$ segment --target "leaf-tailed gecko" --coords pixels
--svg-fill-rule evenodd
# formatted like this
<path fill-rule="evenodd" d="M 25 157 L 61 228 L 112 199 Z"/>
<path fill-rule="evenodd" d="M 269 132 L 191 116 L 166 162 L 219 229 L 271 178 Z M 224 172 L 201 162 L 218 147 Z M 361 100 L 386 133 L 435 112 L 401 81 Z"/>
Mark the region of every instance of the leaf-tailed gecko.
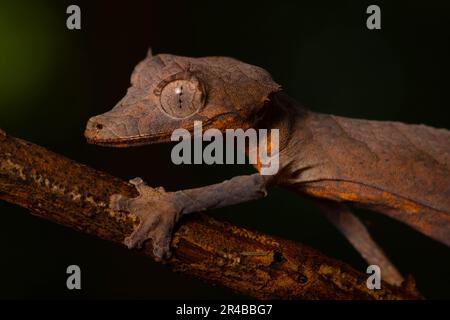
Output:
<path fill-rule="evenodd" d="M 264 69 L 227 57 L 213 57 L 193 58 L 164 54 L 152 55 L 150 51 L 148 56 L 137 65 L 131 77 L 131 85 L 125 97 L 110 111 L 91 118 L 88 122 L 85 133 L 88 142 L 105 146 L 122 147 L 169 142 L 172 132 L 179 127 L 192 131 L 194 121 L 202 121 L 204 128 L 230 129 L 262 128 L 279 129 L 279 172 L 272 176 L 264 176 L 259 173 L 246 176 L 239 176 L 218 184 L 196 189 L 171 192 L 146 186 L 140 178 L 131 180 L 141 194 L 133 200 L 116 194 L 111 197 L 111 208 L 132 213 L 140 217 L 140 224 L 125 241 L 129 248 L 138 247 L 147 239 L 152 239 L 155 256 L 159 258 L 169 258 L 171 234 L 174 226 L 181 216 L 190 212 L 233 204 L 264 197 L 269 186 L 278 185 L 315 198 L 325 214 L 370 264 L 378 264 L 383 270 L 383 278 L 390 283 L 400 284 L 403 278 L 374 241 L 363 224 L 348 208 L 347 204 L 368 208 L 398 220 L 434 239 L 450 246 L 450 131 L 421 125 L 354 119 L 310 111 L 287 96 Z M 262 169 L 259 162 L 255 168 Z"/>

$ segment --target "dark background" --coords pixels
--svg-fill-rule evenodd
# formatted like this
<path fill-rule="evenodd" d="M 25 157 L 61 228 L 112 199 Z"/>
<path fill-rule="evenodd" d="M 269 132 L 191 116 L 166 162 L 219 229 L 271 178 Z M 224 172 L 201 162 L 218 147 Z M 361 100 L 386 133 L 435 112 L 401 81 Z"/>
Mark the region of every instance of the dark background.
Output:
<path fill-rule="evenodd" d="M 126 179 L 141 176 L 152 186 L 164 186 L 170 190 L 209 184 L 238 174 L 254 172 L 250 166 L 174 166 L 170 160 L 170 144 L 117 150 L 88 145 L 83 138 L 84 125 L 90 116 L 107 111 L 125 94 L 133 67 L 144 57 L 150 45 L 155 53 L 163 52 L 189 56 L 226 55 L 263 67 L 294 97 L 313 110 L 351 117 L 421 123 L 450 129 L 449 92 L 450 22 L 448 1 L 359 1 L 270 2 L 166 1 L 51 1 L 0 1 L 0 127 L 12 135 L 24 138 L 81 162 Z M 1 201 L 0 262 L 0 298 L 239 298 L 228 289 L 214 287 L 172 272 L 164 267 L 121 247 L 33 217 L 19 207 Z M 303 199 L 287 191 L 276 189 L 266 199 L 213 212 L 235 223 L 308 244 L 365 271 L 365 263 L 338 232 L 327 222 L 310 200 Z M 387 253 L 403 273 L 413 273 L 422 293 L 429 298 L 450 298 L 450 249 L 393 220 L 375 213 L 357 210 Z M 82 29 L 74 32 L 66 29 L 66 7 L 70 4 L 79 4 L 82 12 Z M 371 31 L 366 28 L 366 7 L 371 4 L 380 4 L 382 12 L 382 30 Z M 66 266 L 76 264 L 82 268 L 82 291 L 66 290 Z"/>

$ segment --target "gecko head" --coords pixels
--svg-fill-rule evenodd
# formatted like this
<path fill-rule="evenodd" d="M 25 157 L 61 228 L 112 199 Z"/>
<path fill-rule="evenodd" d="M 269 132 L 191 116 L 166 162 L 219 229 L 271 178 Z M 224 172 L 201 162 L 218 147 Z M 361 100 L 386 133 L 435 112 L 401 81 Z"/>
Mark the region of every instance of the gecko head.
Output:
<path fill-rule="evenodd" d="M 255 117 L 269 99 L 270 94 L 280 90 L 280 86 L 273 81 L 269 73 L 262 68 L 244 63 L 232 58 L 220 57 L 191 58 L 165 54 L 152 55 L 151 51 L 146 58 L 137 65 L 131 77 L 131 85 L 126 94 L 113 109 L 105 113 L 91 118 L 88 122 L 85 133 L 88 142 L 101 145 L 123 147 L 169 141 L 174 130 L 181 128 L 193 131 L 194 121 L 202 121 L 203 129 L 216 128 L 222 131 L 226 129 L 248 128 L 253 124 Z"/>

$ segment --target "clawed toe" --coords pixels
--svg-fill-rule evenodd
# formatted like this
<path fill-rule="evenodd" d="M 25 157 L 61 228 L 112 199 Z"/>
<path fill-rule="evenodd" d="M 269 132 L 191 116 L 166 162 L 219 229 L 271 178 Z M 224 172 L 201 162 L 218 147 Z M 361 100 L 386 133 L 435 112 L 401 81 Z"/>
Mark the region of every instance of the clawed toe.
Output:
<path fill-rule="evenodd" d="M 131 199 L 122 195 L 118 194 L 115 194 L 110 197 L 110 201 L 109 205 L 110 209 L 118 211 L 122 211 L 129 212 L 130 202 Z"/>

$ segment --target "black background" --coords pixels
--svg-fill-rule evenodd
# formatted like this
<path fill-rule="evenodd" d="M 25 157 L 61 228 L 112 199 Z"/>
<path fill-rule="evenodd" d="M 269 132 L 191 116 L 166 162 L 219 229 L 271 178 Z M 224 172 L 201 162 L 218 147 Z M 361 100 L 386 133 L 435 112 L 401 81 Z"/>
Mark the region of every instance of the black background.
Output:
<path fill-rule="evenodd" d="M 254 172 L 250 166 L 174 166 L 170 159 L 170 144 L 115 150 L 88 145 L 83 138 L 84 125 L 90 116 L 107 111 L 125 94 L 133 68 L 145 55 L 150 45 L 154 52 L 193 56 L 221 55 L 233 57 L 266 68 L 289 94 L 313 110 L 351 117 L 421 123 L 450 129 L 450 114 L 448 101 L 450 41 L 449 3 L 445 1 L 313 1 L 238 1 L 158 1 L 27 1 L 1 1 L 0 11 L 0 127 L 12 135 L 24 138 L 81 162 L 126 179 L 140 176 L 152 186 L 163 186 L 171 190 L 214 183 L 238 174 Z M 214 287 L 177 274 L 133 252 L 112 244 L 33 217 L 19 207 L 1 201 L 0 264 L 0 298 L 171 298 L 239 298 L 228 289 Z M 235 223 L 308 244 L 365 271 L 365 263 L 338 232 L 330 225 L 310 201 L 276 188 L 266 199 L 211 212 Z M 428 298 L 450 298 L 450 249 L 393 220 L 371 212 L 357 210 L 375 237 L 402 272 L 413 274 L 422 293 Z M 82 12 L 82 29 L 74 32 L 66 29 L 66 9 L 69 4 L 79 4 Z M 66 290 L 66 266 L 76 264 L 82 268 L 82 291 Z M 366 27 L 366 7 L 377 3 L 382 9 L 382 30 L 369 31 Z"/>

